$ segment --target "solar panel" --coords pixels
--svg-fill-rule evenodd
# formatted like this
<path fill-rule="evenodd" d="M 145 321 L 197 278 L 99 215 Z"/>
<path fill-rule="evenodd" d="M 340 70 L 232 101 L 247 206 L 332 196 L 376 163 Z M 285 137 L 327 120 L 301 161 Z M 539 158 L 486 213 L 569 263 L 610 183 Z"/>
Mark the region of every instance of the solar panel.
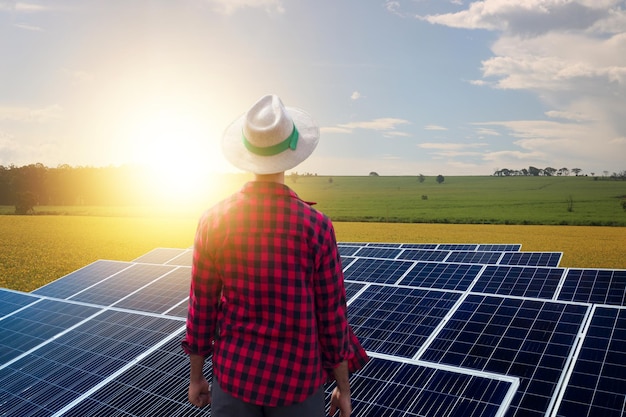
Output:
<path fill-rule="evenodd" d="M 414 356 L 433 330 L 438 326 L 460 297 L 458 293 L 438 291 L 427 291 L 419 289 L 371 285 L 356 298 L 352 301 L 349 307 L 349 317 L 355 333 L 366 350 L 390 355 L 410 358 Z"/>
<path fill-rule="evenodd" d="M 354 262 L 347 266 L 344 271 L 344 275 L 346 280 L 362 281 L 366 282 L 383 283 L 391 284 L 400 280 L 403 276 L 414 264 L 414 262 L 357 258 Z"/>
<path fill-rule="evenodd" d="M 558 266 L 562 257 L 562 253 L 558 252 L 507 252 L 503 254 L 502 260 L 498 263 L 505 265 L 541 266 L 554 267 Z"/>
<path fill-rule="evenodd" d="M 351 326 L 372 358 L 365 368 L 351 377 L 354 415 L 361 417 L 414 416 L 533 417 L 626 416 L 626 316 L 625 301 L 626 270 L 559 268 L 561 252 L 520 252 L 521 244 L 339 243 Z M 192 256 L 191 249 L 158 248 L 130 262 L 99 260 L 29 293 L 0 289 L 0 416 L 209 416 L 211 410 L 192 407 L 186 399 L 188 360 L 179 346 L 184 333 Z M 326 387 L 327 401 L 333 387 Z"/>
<path fill-rule="evenodd" d="M 564 370 L 573 352 L 573 348 L 589 310 L 587 305 L 560 303 L 547 301 L 475 295 L 469 295 L 418 359 L 460 367 L 520 377 L 520 387 L 514 399 L 508 416 L 546 416 L 553 405 L 553 397 L 558 391 L 559 383 L 564 376 Z"/>
<path fill-rule="evenodd" d="M 484 267 L 480 265 L 449 263 L 418 262 L 401 280 L 399 284 L 408 286 L 434 288 L 439 289 L 464 291 L 468 289 Z"/>
<path fill-rule="evenodd" d="M 556 416 L 589 416 L 622 417 L 626 413 L 626 310 L 622 309 L 597 307 L 594 311 L 592 319 L 566 387 Z"/>
<path fill-rule="evenodd" d="M 451 251 L 448 257 L 445 258 L 445 262 L 473 263 L 484 264 L 497 264 L 502 257 L 502 252 L 486 251 Z"/>
<path fill-rule="evenodd" d="M 526 267 L 504 266 L 494 266 L 488 265 L 480 276 L 472 289 L 473 292 L 487 293 L 535 298 L 552 299 L 556 296 L 557 289 L 563 277 L 565 269 L 561 268 Z"/>
<path fill-rule="evenodd" d="M 558 297 L 560 300 L 585 302 L 621 306 L 626 306 L 626 270 L 590 269 L 568 269 L 563 285 Z"/>

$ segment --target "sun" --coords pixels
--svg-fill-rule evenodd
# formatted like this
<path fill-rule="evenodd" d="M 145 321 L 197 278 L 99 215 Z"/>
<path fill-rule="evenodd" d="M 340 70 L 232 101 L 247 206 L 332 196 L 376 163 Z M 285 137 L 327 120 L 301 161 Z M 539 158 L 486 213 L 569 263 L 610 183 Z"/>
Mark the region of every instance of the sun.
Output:
<path fill-rule="evenodd" d="M 186 202 L 208 191 L 212 177 L 225 168 L 225 162 L 222 157 L 212 128 L 202 119 L 175 109 L 163 109 L 144 116 L 136 122 L 129 139 L 131 162 L 145 168 L 148 174 L 145 183 L 152 193 L 168 199 L 173 204 Z"/>

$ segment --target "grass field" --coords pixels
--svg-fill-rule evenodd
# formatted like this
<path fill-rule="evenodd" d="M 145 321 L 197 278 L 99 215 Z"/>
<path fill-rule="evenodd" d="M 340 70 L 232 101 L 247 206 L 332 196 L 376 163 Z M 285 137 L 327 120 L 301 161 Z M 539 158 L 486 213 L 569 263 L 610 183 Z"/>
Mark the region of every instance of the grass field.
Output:
<path fill-rule="evenodd" d="M 129 261 L 157 247 L 187 248 L 191 246 L 197 219 L 190 217 L 113 217 L 89 216 L 0 216 L 0 287 L 24 291 L 30 291 L 99 259 Z M 463 243 L 521 243 L 524 251 L 564 251 L 561 266 L 621 269 L 626 268 L 626 229 L 617 227 L 495 225 L 415 224 L 360 222 L 334 222 L 338 241 L 372 242 Z"/>
<path fill-rule="evenodd" d="M 337 221 L 366 221 L 418 223 L 508 224 L 579 225 L 626 226 L 626 212 L 620 203 L 626 199 L 626 181 L 598 180 L 588 177 L 448 177 L 442 184 L 438 184 L 433 177 L 428 177 L 421 184 L 416 177 L 334 177 L 330 183 L 329 177 L 300 177 L 296 183 L 287 182 L 299 195 L 317 202 L 320 209 Z"/>
<path fill-rule="evenodd" d="M 305 176 L 294 182 L 288 178 L 287 182 L 304 200 L 317 202 L 317 207 L 334 219 L 338 241 L 442 243 L 520 243 L 525 251 L 559 251 L 564 253 L 560 266 L 621 269 L 626 268 L 626 227 L 626 212 L 620 204 L 626 197 L 626 181 L 596 180 L 586 177 L 449 177 L 440 185 L 430 176 L 421 184 L 416 177 L 339 177 Z M 0 287 L 29 291 L 99 259 L 129 261 L 157 247 L 191 247 L 197 219 L 202 210 L 224 196 L 238 189 L 249 177 L 240 175 L 214 185 L 208 184 L 204 197 L 191 204 L 176 202 L 158 207 L 92 207 L 88 206 L 36 207 L 36 212 L 56 215 L 18 216 L 0 215 Z M 0 214 L 13 213 L 13 207 L 0 207 Z"/>

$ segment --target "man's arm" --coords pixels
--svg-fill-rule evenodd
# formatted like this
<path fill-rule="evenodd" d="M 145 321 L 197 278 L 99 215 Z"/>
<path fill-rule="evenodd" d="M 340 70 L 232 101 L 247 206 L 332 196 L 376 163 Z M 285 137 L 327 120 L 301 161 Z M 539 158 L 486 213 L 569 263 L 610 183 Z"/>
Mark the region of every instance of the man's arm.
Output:
<path fill-rule="evenodd" d="M 336 381 L 336 386 L 331 396 L 329 413 L 332 417 L 339 409 L 339 417 L 350 417 L 352 409 L 351 408 L 351 398 L 348 367 L 347 361 L 344 361 L 332 370 Z"/>
<path fill-rule="evenodd" d="M 210 387 L 203 373 L 203 368 L 205 360 L 203 356 L 192 354 L 189 355 L 190 361 L 190 381 L 188 393 L 188 398 L 191 403 L 198 407 L 205 407 L 211 403 L 211 396 Z"/>

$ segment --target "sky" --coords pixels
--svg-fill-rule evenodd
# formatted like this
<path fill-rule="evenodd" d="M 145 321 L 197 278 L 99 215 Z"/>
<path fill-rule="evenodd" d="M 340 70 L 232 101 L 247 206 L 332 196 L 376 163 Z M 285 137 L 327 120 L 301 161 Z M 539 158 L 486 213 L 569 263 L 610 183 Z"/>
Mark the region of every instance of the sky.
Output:
<path fill-rule="evenodd" d="M 367 175 L 374 170 L 380 175 L 490 175 L 501 169 L 520 170 L 527 167 L 581 169 L 581 174 L 603 175 L 626 171 L 626 0 L 312 0 L 0 0 L 0 165 L 99 166 L 142 164 L 194 178 L 202 172 L 237 172 L 222 158 L 219 144 L 223 130 L 264 94 L 277 94 L 286 105 L 306 110 L 320 126 L 321 138 L 315 153 L 293 171 L 323 175 Z"/>

